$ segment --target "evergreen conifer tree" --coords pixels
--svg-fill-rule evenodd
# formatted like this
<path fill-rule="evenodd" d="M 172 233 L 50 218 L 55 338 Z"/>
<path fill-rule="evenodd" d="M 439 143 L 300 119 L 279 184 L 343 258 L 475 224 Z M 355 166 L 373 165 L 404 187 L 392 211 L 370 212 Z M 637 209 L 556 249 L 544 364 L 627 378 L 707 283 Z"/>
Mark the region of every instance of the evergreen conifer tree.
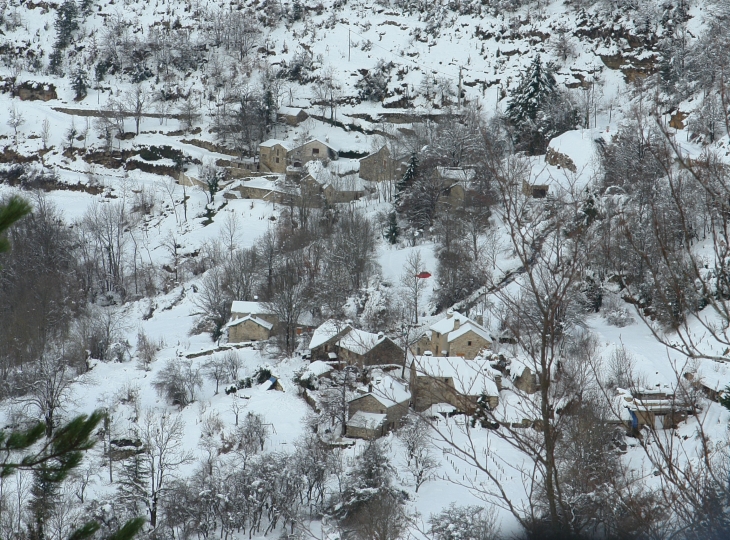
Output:
<path fill-rule="evenodd" d="M 413 151 L 408 166 L 403 176 L 396 184 L 395 204 L 398 206 L 402 197 L 402 193 L 410 187 L 414 182 L 418 172 L 418 155 Z"/>
<path fill-rule="evenodd" d="M 98 425 L 104 416 L 101 411 L 97 411 L 88 416 L 82 414 L 54 431 L 52 437 L 44 437 L 46 431 L 44 423 L 40 422 L 26 430 L 0 431 L 0 451 L 3 457 L 0 463 L 0 478 L 7 477 L 19 470 L 30 471 L 34 476 L 30 509 L 34 518 L 34 522 L 29 533 L 30 538 L 45 538 L 45 528 L 47 519 L 60 483 L 66 479 L 70 472 L 80 464 L 86 451 L 93 447 L 95 443 L 93 436 Z M 104 540 L 130 540 L 139 532 L 144 524 L 144 518 L 134 518 Z M 101 526 L 92 520 L 71 534 L 68 540 L 85 540 L 94 536 Z"/>
<path fill-rule="evenodd" d="M 75 71 L 73 75 L 72 83 L 72 87 L 75 92 L 75 98 L 77 101 L 82 99 L 87 96 L 88 84 L 88 78 L 86 70 L 79 66 Z"/>
<path fill-rule="evenodd" d="M 72 35 L 79 27 L 78 23 L 79 9 L 74 0 L 65 0 L 62 5 L 58 8 L 55 26 L 57 35 L 54 49 L 49 58 L 49 72 L 56 74 L 60 74 L 63 61 L 62 51 L 70 44 Z"/>
<path fill-rule="evenodd" d="M 536 120 L 539 110 L 556 90 L 556 83 L 550 68 L 542 63 L 540 55 L 537 55 L 527 71 L 523 76 L 518 87 L 511 93 L 510 100 L 506 113 L 511 123 L 515 126 L 519 126 L 528 121 Z"/>
<path fill-rule="evenodd" d="M 70 44 L 72 33 L 79 28 L 78 21 L 79 10 L 77 5 L 74 0 L 65 0 L 62 5 L 58 8 L 57 17 L 55 24 L 57 35 L 56 47 L 62 49 L 66 47 Z"/>
<path fill-rule="evenodd" d="M 150 470 L 145 461 L 139 453 L 136 453 L 124 461 L 118 485 L 119 500 L 131 515 L 140 515 L 144 510 L 144 505 L 143 500 L 146 496 L 147 490 L 147 484 L 150 480 Z"/>
<path fill-rule="evenodd" d="M 387 227 L 384 235 L 386 239 L 391 244 L 396 244 L 400 234 L 400 230 L 398 226 L 396 213 L 395 210 L 389 214 Z"/>
<path fill-rule="evenodd" d="M 30 205 L 24 200 L 19 197 L 11 197 L 6 203 L 0 206 L 0 254 L 10 250 L 9 241 L 2 235 L 8 230 L 11 225 L 32 211 Z"/>

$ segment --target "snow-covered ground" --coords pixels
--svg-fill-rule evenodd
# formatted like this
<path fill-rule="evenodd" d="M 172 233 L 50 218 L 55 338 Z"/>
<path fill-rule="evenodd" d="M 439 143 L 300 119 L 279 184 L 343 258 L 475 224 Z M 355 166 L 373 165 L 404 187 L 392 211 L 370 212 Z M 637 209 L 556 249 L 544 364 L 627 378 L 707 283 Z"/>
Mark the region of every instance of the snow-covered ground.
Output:
<path fill-rule="evenodd" d="M 426 33 L 427 21 L 388 10 L 373 2 L 351 2 L 336 11 L 327 3 L 322 15 L 311 14 L 307 21 L 263 31 L 267 63 L 281 63 L 306 49 L 321 67 L 331 69 L 343 96 L 356 96 L 360 70 L 372 70 L 378 60 L 396 63 L 389 88 L 395 97 L 411 96 L 410 109 L 384 108 L 380 102 L 342 103 L 334 116 L 345 128 L 311 118 L 296 127 L 278 125 L 272 135 L 289 141 L 316 136 L 341 151 L 365 153 L 375 150 L 381 138 L 358 131 L 410 129 L 413 123 L 389 124 L 386 115 L 440 114 L 444 108 L 418 95 L 427 77 L 444 79 L 453 93 L 461 80 L 466 101 L 480 104 L 487 117 L 505 108 L 504 92 L 516 85 L 519 75 L 538 53 L 557 61 L 552 38 L 540 37 L 560 27 L 575 25 L 576 14 L 553 1 L 512 32 L 504 16 L 449 15 L 450 20 L 435 34 Z M 146 253 L 150 263 L 161 266 L 170 262 L 164 239 L 174 234 L 186 254 L 196 252 L 224 234 L 234 216 L 237 223 L 234 240 L 236 247 L 250 247 L 274 225 L 283 208 L 260 200 L 216 200 L 217 213 L 210 224 L 205 224 L 206 193 L 198 189 L 180 187 L 169 176 L 93 165 L 68 152 L 67 130 L 72 126 L 87 136 L 73 145 L 98 150 L 103 145 L 88 117 L 58 111 L 62 107 L 84 111 L 104 110 L 108 98 L 133 88 L 127 77 L 110 76 L 84 99 L 74 102 L 70 80 L 25 68 L 17 73 L 16 84 L 29 81 L 55 85 L 59 97 L 46 101 L 24 101 L 0 92 L 0 145 L 31 157 L 44 149 L 43 122 L 49 122 L 48 149 L 37 162 L 55 171 L 63 185 L 102 186 L 100 195 L 58 188 L 43 195 L 59 208 L 69 226 L 81 221 L 92 206 L 132 200 L 134 191 L 145 189 L 155 193 L 158 201 L 150 216 L 142 217 Z M 213 352 L 217 345 L 207 334 L 191 335 L 198 310 L 195 300 L 202 276 L 195 276 L 155 298 L 130 302 L 120 308 L 124 315 L 126 341 L 134 344 L 140 330 L 161 347 L 149 372 L 134 363 L 93 362 L 92 370 L 78 378 L 64 412 L 68 417 L 106 406 L 118 396 L 137 388 L 139 408 L 178 413 L 158 395 L 151 383 L 166 361 L 191 355 L 197 368 L 224 352 Z M 240 404 L 241 414 L 252 412 L 262 415 L 271 430 L 265 451 L 287 452 L 304 432 L 309 406 L 299 395 L 293 377 L 306 364 L 299 358 L 285 358 L 271 348 L 247 347 L 236 350 L 243 360 L 242 377 L 250 376 L 261 366 L 270 365 L 284 391 L 267 390 L 268 383 L 228 395 L 207 380 L 194 403 L 178 412 L 185 424 L 185 446 L 201 457 L 201 425 L 206 416 L 217 413 L 228 430 L 234 424 L 233 402 Z M 596 177 L 595 138 L 609 138 L 629 114 L 630 98 L 622 71 L 607 68 L 600 55 L 617 54 L 615 47 L 571 37 L 576 54 L 557 71 L 558 84 L 577 83 L 576 73 L 601 83 L 602 95 L 591 116 L 590 128 L 567 132 L 550 143 L 550 148 L 571 158 L 577 169 L 576 174 L 546 163 L 544 156 L 534 157 L 532 183 L 556 183 L 567 190 L 583 191 Z M 660 343 L 636 316 L 634 323 L 618 329 L 597 315 L 587 320 L 605 358 L 621 345 L 636 358 L 636 368 L 648 384 L 674 387 L 688 360 Z M 425 520 L 451 503 L 484 504 L 467 486 L 480 480 L 478 472 L 439 449 L 440 467 L 417 492 L 403 464 L 401 444 L 393 434 L 386 437 L 400 482 L 411 494 L 410 506 Z M 130 140 L 113 140 L 114 150 L 168 145 L 202 164 L 232 158 L 234 154 L 207 150 L 184 140 L 219 142 L 211 129 L 214 104 L 205 104 L 204 69 L 176 81 L 174 86 L 198 92 L 202 113 L 199 134 L 169 134 L 182 128 L 178 119 L 141 118 L 140 134 Z M 101 32 L 110 13 L 145 33 L 160 19 L 192 27 L 191 40 L 203 32 L 184 4 L 125 1 L 123 9 L 103 1 L 82 23 L 78 41 L 89 44 L 91 34 Z M 375 280 L 398 287 L 407 258 L 419 251 L 426 270 L 435 274 L 436 260 L 433 241 L 420 241 L 413 247 L 404 242 L 392 246 L 379 238 L 377 252 L 380 274 Z M 4 41 L 29 41 L 31 50 L 52 50 L 55 12 L 38 6 L 21 10 L 21 26 L 5 34 Z M 281 95 L 279 105 L 306 109 L 312 115 L 329 117 L 328 110 L 315 105 L 313 86 L 292 83 Z M 495 211 L 496 240 L 502 246 L 491 270 L 495 282 L 519 266 L 498 215 Z M 493 454 L 490 466 L 499 467 L 515 453 L 486 429 L 475 428 L 477 447 Z M 716 403 L 704 410 L 706 430 L 718 445 L 725 441 L 730 414 Z M 484 325 L 496 333 L 498 322 L 489 313 L 497 299 L 481 294 L 472 314 L 485 316 Z M 435 278 L 429 279 L 421 302 L 424 326 L 445 315 L 432 313 Z M 352 204 L 371 217 L 389 210 L 391 204 L 370 198 Z M 505 471 L 503 477 L 510 493 L 518 500 L 526 497 L 524 480 Z M 622 459 L 641 472 L 647 467 L 638 448 L 632 447 Z M 516 531 L 514 519 L 506 510 L 498 511 L 503 533 Z M 16 135 L 6 119 L 12 107 L 24 118 Z M 678 435 L 693 437 L 698 419 L 691 418 L 678 429 Z M 160 90 L 165 84 L 153 78 L 143 83 L 150 93 Z M 102 493 L 111 489 L 101 475 L 91 489 Z M 362 450 L 363 441 L 343 451 L 350 457 Z M 19 191 L 0 183 L 0 197 Z M 13 404 L 4 404 L 1 409 L 9 423 Z M 717 354 L 720 345 L 705 341 L 706 346 Z M 120 430 L 129 429 L 129 416 L 121 420 Z M 688 142 L 684 145 L 692 154 L 701 150 Z M 444 424 L 463 421 L 456 417 L 437 421 Z M 0 74 L 7 78 L 12 68 L 1 67 Z M 187 221 L 183 216 L 183 196 L 187 199 Z M 505 35 L 500 41 L 478 35 Z M 151 317 L 143 318 L 153 303 L 156 307 Z M 697 12 L 692 24 L 700 24 L 702 14 Z M 229 9 L 228 2 L 208 9 Z M 195 164 L 187 172 L 193 176 L 199 171 Z M 331 17 L 335 22 L 327 28 L 322 25 Z M 128 408 L 119 407 L 120 414 L 130 415 Z M 528 9 L 514 16 L 527 18 Z M 730 373 L 717 384 L 730 382 Z M 505 286 L 517 290 L 518 281 Z M 126 130 L 133 130 L 130 117 Z"/>

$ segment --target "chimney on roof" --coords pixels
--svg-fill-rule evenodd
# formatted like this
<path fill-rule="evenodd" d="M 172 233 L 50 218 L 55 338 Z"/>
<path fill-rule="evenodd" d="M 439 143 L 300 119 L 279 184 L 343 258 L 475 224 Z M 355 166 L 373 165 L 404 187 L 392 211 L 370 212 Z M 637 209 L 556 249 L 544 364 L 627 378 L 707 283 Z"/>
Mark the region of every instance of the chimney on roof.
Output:
<path fill-rule="evenodd" d="M 382 331 L 378 333 L 378 340 L 381 340 L 385 338 L 383 337 L 385 337 L 383 332 Z"/>
<path fill-rule="evenodd" d="M 373 387 L 372 383 L 369 383 L 368 386 L 368 393 L 372 393 L 373 391 Z"/>
<path fill-rule="evenodd" d="M 454 311 L 451 309 L 449 309 L 446 314 L 447 318 L 449 318 L 449 319 L 453 317 Z"/>
<path fill-rule="evenodd" d="M 460 319 L 458 318 L 454 318 L 454 324 L 453 328 L 454 330 L 458 330 L 460 327 Z"/>

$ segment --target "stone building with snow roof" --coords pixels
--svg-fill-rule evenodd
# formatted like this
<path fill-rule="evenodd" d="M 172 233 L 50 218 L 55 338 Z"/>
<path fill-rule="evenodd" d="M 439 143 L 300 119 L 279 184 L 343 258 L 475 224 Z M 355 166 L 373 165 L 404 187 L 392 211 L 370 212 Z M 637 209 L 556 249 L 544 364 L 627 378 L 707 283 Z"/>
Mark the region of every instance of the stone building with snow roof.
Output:
<path fill-rule="evenodd" d="M 402 418 L 407 415 L 411 398 L 407 385 L 395 378 L 378 370 L 371 377 L 371 381 L 367 388 L 358 390 L 359 395 L 349 400 L 348 405 L 348 417 L 351 418 L 359 412 L 386 415 L 381 427 L 381 435 L 398 428 L 401 424 Z M 358 436 L 350 433 L 348 421 L 348 436 Z"/>
<path fill-rule="evenodd" d="M 310 173 L 303 177 L 300 182 L 301 190 L 306 190 L 310 193 L 319 193 L 326 200 L 328 204 L 345 203 L 358 200 L 367 193 L 366 187 L 364 181 L 359 177 L 358 173 L 352 173 L 341 176 L 325 168 L 314 169 L 310 168 Z"/>
<path fill-rule="evenodd" d="M 470 359 L 474 358 L 483 350 L 491 347 L 491 339 L 487 329 L 465 316 L 453 310 L 449 310 L 445 318 L 431 325 L 427 333 L 416 344 L 417 354 L 422 354 L 426 351 L 430 351 L 434 356 L 459 356 Z"/>
<path fill-rule="evenodd" d="M 363 411 L 358 411 L 351 416 L 346 424 L 346 436 L 352 438 L 358 438 L 368 440 L 374 440 L 386 434 L 385 425 L 387 421 L 387 414 L 371 413 Z"/>
<path fill-rule="evenodd" d="M 403 176 L 408 163 L 408 157 L 394 157 L 386 144 L 378 150 L 359 160 L 360 166 L 360 177 L 367 181 L 375 182 L 392 181 Z"/>
<path fill-rule="evenodd" d="M 404 352 L 396 343 L 382 333 L 376 334 L 353 328 L 350 324 L 329 319 L 314 331 L 309 347 L 313 360 L 331 360 L 335 358 L 350 365 L 356 365 L 360 367 L 379 365 L 404 365 Z"/>
<path fill-rule="evenodd" d="M 338 152 L 328 144 L 318 139 L 313 139 L 291 149 L 287 154 L 290 164 L 296 168 L 303 167 L 307 162 L 315 160 L 338 160 Z"/>
<path fill-rule="evenodd" d="M 286 141 L 274 139 L 270 139 L 259 144 L 259 156 L 260 170 L 264 172 L 270 172 L 280 174 L 285 174 L 288 163 L 288 156 L 292 149 L 292 145 Z"/>
<path fill-rule="evenodd" d="M 458 356 L 438 357 L 429 352 L 423 355 L 414 357 L 410 364 L 410 387 L 413 405 L 416 411 L 422 411 L 434 405 L 446 403 L 467 414 L 473 414 L 482 403 L 493 409 L 499 404 L 499 391 L 497 383 L 502 375 L 490 366 L 489 361 L 483 358 L 469 359 Z"/>
<path fill-rule="evenodd" d="M 276 334 L 278 323 L 278 317 L 258 302 L 248 301 L 233 301 L 231 308 L 231 318 L 227 325 L 228 339 L 229 343 L 238 343 L 248 341 L 261 341 L 266 340 Z"/>
<path fill-rule="evenodd" d="M 723 362 L 719 362 L 709 359 L 697 359 L 684 374 L 684 378 L 691 382 L 697 387 L 710 399 L 714 401 L 719 401 L 728 386 L 730 386 L 730 364 Z"/>
<path fill-rule="evenodd" d="M 248 316 L 230 321 L 227 325 L 229 343 L 236 343 L 252 341 L 264 341 L 269 339 L 272 335 L 274 325 L 258 317 Z"/>

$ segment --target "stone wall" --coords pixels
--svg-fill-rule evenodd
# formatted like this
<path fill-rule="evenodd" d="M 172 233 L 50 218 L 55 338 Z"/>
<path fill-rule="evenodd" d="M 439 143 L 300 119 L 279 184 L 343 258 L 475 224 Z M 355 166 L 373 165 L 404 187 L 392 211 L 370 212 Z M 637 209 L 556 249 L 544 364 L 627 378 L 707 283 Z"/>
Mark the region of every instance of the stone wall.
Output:
<path fill-rule="evenodd" d="M 372 350 L 362 356 L 362 366 L 368 366 L 390 364 L 403 365 L 404 361 L 404 351 L 395 343 L 391 339 L 386 338 L 375 346 Z"/>
<path fill-rule="evenodd" d="M 228 331 L 229 343 L 237 343 L 245 341 L 263 341 L 269 339 L 270 335 L 269 330 L 251 320 L 246 321 L 229 327 Z"/>
<path fill-rule="evenodd" d="M 348 418 L 353 416 L 356 412 L 360 411 L 386 415 L 386 422 L 384 427 L 384 431 L 389 431 L 399 428 L 402 419 L 408 412 L 408 402 L 398 403 L 388 408 L 372 395 L 367 394 L 359 398 L 350 401 L 348 411 Z"/>
<path fill-rule="evenodd" d="M 456 391 L 452 377 L 434 377 L 417 372 L 415 366 L 411 365 L 411 386 L 412 400 L 416 411 L 422 411 L 435 404 L 442 403 L 447 403 L 453 406 L 459 410 L 468 414 L 472 414 L 476 410 L 477 402 L 477 396 L 465 396 Z"/>
<path fill-rule="evenodd" d="M 492 343 L 478 335 L 472 331 L 469 331 L 451 342 L 448 349 L 450 356 L 461 356 L 468 359 L 474 359 L 481 350 L 490 347 Z"/>
<path fill-rule="evenodd" d="M 286 172 L 287 162 L 287 150 L 282 145 L 276 144 L 270 147 L 261 146 L 259 150 L 260 156 L 260 164 L 262 170 L 282 174 Z"/>

